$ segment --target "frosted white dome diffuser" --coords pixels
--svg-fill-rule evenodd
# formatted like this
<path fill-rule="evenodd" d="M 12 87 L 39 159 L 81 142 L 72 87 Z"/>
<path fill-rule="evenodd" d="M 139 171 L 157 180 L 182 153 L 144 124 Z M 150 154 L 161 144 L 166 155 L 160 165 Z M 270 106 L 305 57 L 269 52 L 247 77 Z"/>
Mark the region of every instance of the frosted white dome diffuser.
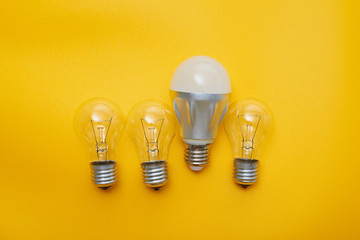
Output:
<path fill-rule="evenodd" d="M 230 93 L 231 89 L 230 79 L 228 73 L 221 63 L 214 59 L 206 56 L 196 56 L 188 59 L 183 62 L 178 66 L 173 75 L 170 88 L 171 90 L 179 92 L 198 93 L 223 94 Z"/>

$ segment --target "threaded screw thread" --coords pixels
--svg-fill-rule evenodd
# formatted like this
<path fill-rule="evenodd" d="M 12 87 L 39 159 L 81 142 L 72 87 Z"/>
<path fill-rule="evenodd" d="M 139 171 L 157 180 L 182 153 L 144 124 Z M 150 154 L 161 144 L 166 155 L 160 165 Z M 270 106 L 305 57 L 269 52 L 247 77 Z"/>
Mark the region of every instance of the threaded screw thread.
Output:
<path fill-rule="evenodd" d="M 159 160 L 157 161 L 143 162 L 141 165 L 143 173 L 144 184 L 149 187 L 155 189 L 153 190 L 158 190 L 167 183 L 168 179 L 167 164 L 167 162 L 163 160 Z"/>
<path fill-rule="evenodd" d="M 112 186 L 112 185 L 116 183 L 117 179 L 116 162 L 111 160 L 109 161 L 97 161 L 91 162 L 90 166 L 91 168 L 91 175 L 92 181 L 96 186 L 105 190 Z"/>
<path fill-rule="evenodd" d="M 193 171 L 199 171 L 201 170 L 207 165 L 209 157 L 209 144 L 203 145 L 194 145 L 186 144 L 184 157 L 187 164 Z"/>
<path fill-rule="evenodd" d="M 247 159 L 237 158 L 238 159 L 234 159 L 234 181 L 238 184 L 245 188 L 253 184 L 257 181 L 258 170 L 258 166 L 259 164 L 258 160 Z"/>

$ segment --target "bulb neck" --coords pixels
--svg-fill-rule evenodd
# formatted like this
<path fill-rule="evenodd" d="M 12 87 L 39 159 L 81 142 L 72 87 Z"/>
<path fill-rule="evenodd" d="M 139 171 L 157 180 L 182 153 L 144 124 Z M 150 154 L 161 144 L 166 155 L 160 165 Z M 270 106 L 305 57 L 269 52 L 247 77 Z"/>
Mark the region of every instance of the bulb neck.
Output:
<path fill-rule="evenodd" d="M 185 161 L 190 169 L 194 171 L 199 171 L 201 170 L 207 165 L 209 157 L 209 145 L 211 144 L 200 145 L 196 145 L 186 144 L 185 151 Z"/>
<path fill-rule="evenodd" d="M 108 160 L 110 161 L 94 161 L 90 163 L 91 173 L 92 182 L 98 187 L 104 190 L 108 189 L 110 187 L 114 184 L 116 183 L 117 179 L 116 162 L 112 160 Z"/>
<path fill-rule="evenodd" d="M 155 189 L 153 190 L 158 190 L 167 183 L 168 179 L 167 164 L 167 162 L 163 160 L 156 160 L 158 161 L 153 161 L 145 162 L 141 163 L 141 165 L 143 173 L 144 184 L 149 187 Z"/>
<path fill-rule="evenodd" d="M 245 188 L 253 184 L 257 181 L 258 169 L 259 161 L 257 160 L 240 158 L 236 158 L 235 160 L 234 158 L 234 181 L 238 184 Z"/>

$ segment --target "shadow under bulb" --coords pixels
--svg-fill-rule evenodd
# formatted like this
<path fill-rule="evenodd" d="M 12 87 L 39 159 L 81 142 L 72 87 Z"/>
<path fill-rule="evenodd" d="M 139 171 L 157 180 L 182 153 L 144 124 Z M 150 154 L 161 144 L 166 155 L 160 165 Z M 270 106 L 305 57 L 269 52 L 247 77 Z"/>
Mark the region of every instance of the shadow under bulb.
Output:
<path fill-rule="evenodd" d="M 268 133 L 272 124 L 272 115 L 270 109 L 263 103 L 254 99 L 244 99 L 236 102 L 231 105 L 224 120 L 224 126 L 232 147 L 234 160 L 234 181 L 238 184 L 245 188 L 253 184 L 257 181 L 258 173 L 258 169 L 261 150 L 265 137 Z"/>
<path fill-rule="evenodd" d="M 158 190 L 167 183 L 168 179 L 167 164 L 167 160 L 170 146 L 176 131 L 174 115 L 170 107 L 163 103 L 158 101 L 147 101 L 136 104 L 128 115 L 126 127 L 127 133 L 137 148 L 143 174 L 144 184 L 149 187 Z"/>
<path fill-rule="evenodd" d="M 100 98 L 94 98 L 83 103 L 79 108 L 75 116 L 75 131 L 81 141 L 86 147 L 89 154 L 92 182 L 98 187 L 105 190 L 117 182 L 117 174 L 115 156 L 115 148 L 124 128 L 124 117 L 122 112 L 116 104 L 110 101 Z"/>

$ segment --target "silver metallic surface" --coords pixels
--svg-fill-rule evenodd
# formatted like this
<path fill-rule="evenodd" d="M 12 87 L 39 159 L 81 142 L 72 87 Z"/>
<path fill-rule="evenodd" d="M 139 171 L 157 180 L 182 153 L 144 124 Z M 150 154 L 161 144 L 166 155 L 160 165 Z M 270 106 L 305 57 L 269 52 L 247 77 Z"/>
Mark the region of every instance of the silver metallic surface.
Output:
<path fill-rule="evenodd" d="M 234 159 L 234 181 L 238 184 L 245 188 L 255 183 L 257 179 L 258 171 L 258 167 L 259 163 L 258 160 L 247 159 L 237 158 L 238 159 Z"/>
<path fill-rule="evenodd" d="M 111 160 L 109 161 L 97 161 L 91 162 L 90 166 L 91 168 L 91 175 L 93 183 L 98 187 L 103 189 L 105 190 L 114 184 L 117 180 L 116 162 Z"/>
<path fill-rule="evenodd" d="M 181 128 L 181 135 L 185 142 L 191 144 L 191 140 L 208 140 L 210 144 L 215 137 L 219 125 L 226 113 L 228 105 L 229 94 L 209 94 L 193 93 L 177 92 L 171 90 L 170 92 L 173 99 L 173 106 Z"/>
<path fill-rule="evenodd" d="M 200 171 L 207 164 L 209 156 L 209 146 L 213 141 L 215 139 L 218 127 L 225 115 L 228 108 L 229 94 L 217 94 L 191 93 L 179 92 L 170 90 L 170 93 L 173 100 L 173 106 L 178 120 L 180 124 L 180 134 L 186 144 L 185 153 L 185 160 L 189 167 L 194 171 Z"/>
<path fill-rule="evenodd" d="M 185 153 L 185 160 L 190 169 L 194 171 L 198 171 L 202 170 L 204 166 L 208 163 L 209 153 L 209 145 L 194 145 L 186 144 Z"/>
<path fill-rule="evenodd" d="M 157 161 L 143 162 L 141 165 L 143 172 L 143 176 L 145 185 L 154 189 L 155 190 L 159 190 L 159 188 L 163 186 L 167 183 L 168 179 L 167 166 L 167 162 L 162 160 Z"/>

